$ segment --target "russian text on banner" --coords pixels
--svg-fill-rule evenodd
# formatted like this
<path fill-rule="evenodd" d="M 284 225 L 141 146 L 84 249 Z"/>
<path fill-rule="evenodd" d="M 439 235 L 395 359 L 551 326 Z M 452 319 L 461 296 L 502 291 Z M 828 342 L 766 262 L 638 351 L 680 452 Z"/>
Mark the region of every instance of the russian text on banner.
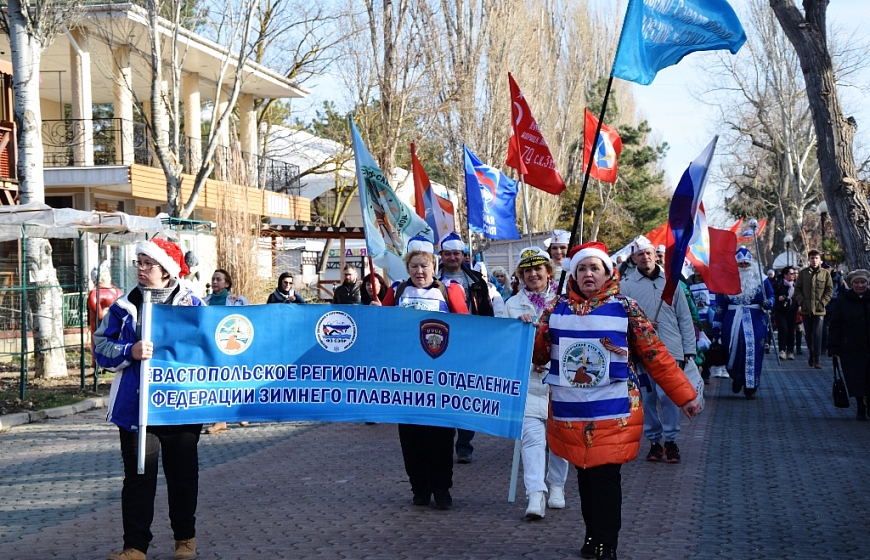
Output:
<path fill-rule="evenodd" d="M 521 435 L 534 328 L 520 321 L 427 312 L 399 308 L 317 305 L 295 306 L 256 305 L 241 308 L 154 306 L 152 326 L 154 348 L 148 389 L 149 425 L 163 425 L 233 421 L 358 421 L 419 424 L 462 428 L 515 439 Z"/>

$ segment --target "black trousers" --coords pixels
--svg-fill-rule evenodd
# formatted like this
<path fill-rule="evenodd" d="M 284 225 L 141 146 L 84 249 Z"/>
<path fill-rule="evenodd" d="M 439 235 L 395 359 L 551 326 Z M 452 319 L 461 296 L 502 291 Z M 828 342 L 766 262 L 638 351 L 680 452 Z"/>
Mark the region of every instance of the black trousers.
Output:
<path fill-rule="evenodd" d="M 435 491 L 446 490 L 452 487 L 454 429 L 450 428 L 407 424 L 399 424 L 398 428 L 405 468 L 410 480 L 413 494 L 430 494 Z"/>
<path fill-rule="evenodd" d="M 775 320 L 778 333 L 778 341 L 779 351 L 790 353 L 794 353 L 795 343 L 796 311 L 791 313 L 782 311 L 778 311 L 775 316 Z"/>
<path fill-rule="evenodd" d="M 170 522 L 175 540 L 195 538 L 195 516 L 198 494 L 198 459 L 197 448 L 202 424 L 190 425 L 147 427 L 146 440 L 145 474 L 137 475 L 138 434 L 119 428 L 121 449 L 124 466 L 124 479 L 122 493 L 122 512 L 124 535 L 124 549 L 131 547 L 146 553 L 153 536 L 150 529 L 154 515 L 154 505 L 158 475 L 158 457 L 162 447 L 163 455 L 162 462 L 167 485 Z"/>
<path fill-rule="evenodd" d="M 620 464 L 607 464 L 585 469 L 577 467 L 579 492 L 581 500 L 581 510 L 586 528 L 586 537 L 592 537 L 594 544 L 608 544 L 614 548 L 618 547 L 618 535 L 621 528 L 621 505 L 622 501 Z"/>
<path fill-rule="evenodd" d="M 803 318 L 804 333 L 810 357 L 817 361 L 820 359 L 822 348 L 822 330 L 825 316 L 821 315 L 815 316 L 804 315 Z"/>

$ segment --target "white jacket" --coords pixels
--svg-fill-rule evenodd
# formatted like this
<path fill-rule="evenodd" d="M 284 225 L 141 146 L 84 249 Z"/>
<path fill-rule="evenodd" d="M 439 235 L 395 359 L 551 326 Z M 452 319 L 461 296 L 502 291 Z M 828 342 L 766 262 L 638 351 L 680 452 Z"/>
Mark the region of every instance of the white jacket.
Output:
<path fill-rule="evenodd" d="M 657 334 L 664 343 L 668 351 L 675 360 L 680 361 L 684 360 L 685 355 L 695 355 L 696 337 L 690 309 L 684 293 L 682 287 L 678 285 L 673 298 L 673 306 L 662 303 L 657 319 L 658 323 Z M 620 281 L 620 293 L 636 301 L 647 316 L 651 322 L 654 319 L 666 281 L 663 270 L 659 266 L 659 273 L 656 279 L 652 280 L 642 274 L 636 268 Z"/>
<path fill-rule="evenodd" d="M 534 366 L 530 366 L 530 370 L 527 397 L 524 413 L 525 417 L 547 419 L 549 403 L 549 385 L 542 383 L 549 371 L 549 364 L 543 373 L 536 373 Z M 533 303 L 528 298 L 524 290 L 520 289 L 517 294 L 505 302 L 505 309 L 506 317 L 515 319 L 522 315 L 527 314 L 539 320 L 544 310 L 538 311 Z M 548 287 L 547 296 L 551 301 L 555 296 Z"/>

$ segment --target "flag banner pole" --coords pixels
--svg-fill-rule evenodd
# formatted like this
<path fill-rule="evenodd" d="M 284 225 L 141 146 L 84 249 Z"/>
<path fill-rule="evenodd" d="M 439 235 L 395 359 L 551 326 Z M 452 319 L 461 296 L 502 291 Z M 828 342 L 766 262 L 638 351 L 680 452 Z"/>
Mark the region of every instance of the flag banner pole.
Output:
<path fill-rule="evenodd" d="M 515 502 L 516 496 L 518 476 L 520 458 L 521 454 L 521 439 L 516 439 L 514 447 L 511 471 L 508 500 L 511 503 Z"/>
<path fill-rule="evenodd" d="M 592 145 L 581 191 L 573 222 L 569 243 L 569 249 L 574 246 L 577 238 L 577 231 L 583 209 L 585 197 L 592 168 L 595 149 L 599 139 L 612 86 L 613 78 L 612 74 L 609 78 L 602 104 L 601 111 Z M 562 289 L 566 278 L 566 271 L 561 272 L 557 293 L 562 293 Z"/>
<path fill-rule="evenodd" d="M 760 288 L 762 299 L 766 299 L 766 295 L 764 287 L 764 281 L 766 276 L 763 271 L 763 266 L 761 260 L 761 254 L 759 248 L 757 230 L 758 232 L 758 224 L 756 220 L 750 220 L 750 227 L 753 231 L 756 251 L 756 255 L 758 262 L 760 281 Z M 763 310 L 767 320 L 768 335 L 772 329 L 771 321 L 770 310 Z M 781 365 L 781 361 L 778 352 L 774 351 L 778 365 Z"/>
<path fill-rule="evenodd" d="M 140 361 L 139 398 L 138 454 L 137 459 L 137 474 L 145 474 L 146 437 L 147 438 L 149 381 L 150 369 L 150 359 Z M 152 310 L 151 293 L 148 289 L 143 292 L 142 323 L 142 332 L 141 341 L 146 342 L 151 342 L 151 314 Z"/>
<path fill-rule="evenodd" d="M 370 278 L 370 282 L 372 285 L 372 300 L 380 304 L 380 301 L 378 295 L 379 285 L 377 289 L 375 288 L 377 281 L 374 275 L 375 273 L 372 257 L 368 254 L 367 258 L 369 269 Z M 363 290 L 366 287 L 363 285 Z"/>
<path fill-rule="evenodd" d="M 524 221 L 524 225 L 530 246 L 533 245 L 528 206 L 528 200 L 527 191 L 523 174 L 518 174 L 520 179 L 520 183 L 523 195 Z"/>

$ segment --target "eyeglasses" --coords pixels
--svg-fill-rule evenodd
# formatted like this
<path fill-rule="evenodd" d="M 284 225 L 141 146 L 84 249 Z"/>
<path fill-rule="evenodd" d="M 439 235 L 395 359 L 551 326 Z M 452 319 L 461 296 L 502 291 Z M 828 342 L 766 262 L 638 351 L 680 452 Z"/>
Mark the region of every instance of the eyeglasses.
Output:
<path fill-rule="evenodd" d="M 158 263 L 150 262 L 144 262 L 137 260 L 132 260 L 132 264 L 135 268 L 145 270 L 151 270 L 152 268 L 160 266 Z"/>

